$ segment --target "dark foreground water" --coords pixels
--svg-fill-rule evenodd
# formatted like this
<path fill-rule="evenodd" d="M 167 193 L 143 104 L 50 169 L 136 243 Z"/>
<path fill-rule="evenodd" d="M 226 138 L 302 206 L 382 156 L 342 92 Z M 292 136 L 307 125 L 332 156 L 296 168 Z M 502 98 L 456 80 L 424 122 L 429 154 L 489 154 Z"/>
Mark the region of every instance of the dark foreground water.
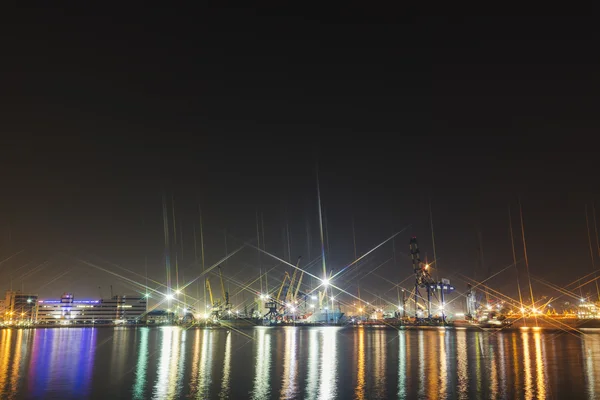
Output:
<path fill-rule="evenodd" d="M 322 328 L 257 328 L 240 332 L 221 330 L 185 330 L 173 327 L 158 328 L 74 328 L 24 330 L 8 329 L 0 330 L 0 399 L 170 399 L 183 398 L 282 399 L 464 398 L 570 398 L 600 398 L 600 334 L 577 335 L 536 331 L 516 331 L 496 333 L 441 329 L 397 331 L 326 327 Z"/>

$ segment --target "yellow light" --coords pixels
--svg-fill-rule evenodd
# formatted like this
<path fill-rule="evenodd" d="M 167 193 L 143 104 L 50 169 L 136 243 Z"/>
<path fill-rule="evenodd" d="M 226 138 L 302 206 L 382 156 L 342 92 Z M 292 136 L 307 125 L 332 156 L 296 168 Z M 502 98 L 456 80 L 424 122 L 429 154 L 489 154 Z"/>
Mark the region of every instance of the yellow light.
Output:
<path fill-rule="evenodd" d="M 428 264 L 426 264 L 425 267 L 425 269 L 428 269 L 430 265 Z"/>

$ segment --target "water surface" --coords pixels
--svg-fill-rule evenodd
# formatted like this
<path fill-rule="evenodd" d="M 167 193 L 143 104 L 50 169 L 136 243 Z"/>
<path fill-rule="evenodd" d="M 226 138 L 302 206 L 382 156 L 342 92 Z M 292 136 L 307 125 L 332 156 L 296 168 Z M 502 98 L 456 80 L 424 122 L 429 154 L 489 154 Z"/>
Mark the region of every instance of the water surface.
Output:
<path fill-rule="evenodd" d="M 10 329 L 0 330 L 0 399 L 188 399 L 299 399 L 478 398 L 482 399 L 503 398 L 600 398 L 600 334 L 577 335 L 565 333 L 534 331 L 505 331 L 498 333 L 444 329 L 414 330 L 387 330 L 330 327 L 316 328 L 289 327 L 281 328 L 263 327 L 240 331 L 163 328 L 92 328 Z"/>

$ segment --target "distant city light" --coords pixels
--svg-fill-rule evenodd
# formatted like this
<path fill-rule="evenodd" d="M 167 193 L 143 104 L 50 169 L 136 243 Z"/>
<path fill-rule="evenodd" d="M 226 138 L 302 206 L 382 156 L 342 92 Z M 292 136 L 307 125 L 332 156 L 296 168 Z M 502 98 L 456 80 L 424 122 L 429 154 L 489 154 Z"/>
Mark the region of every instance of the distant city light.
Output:
<path fill-rule="evenodd" d="M 293 314 L 296 310 L 293 306 L 290 310 Z"/>
<path fill-rule="evenodd" d="M 175 293 L 177 295 L 181 294 L 180 290 L 176 290 Z"/>
<path fill-rule="evenodd" d="M 327 278 L 322 280 L 322 284 L 325 288 L 326 287 L 329 285 L 329 281 Z"/>
<path fill-rule="evenodd" d="M 183 310 L 184 315 L 186 313 L 187 313 L 188 310 L 185 308 Z"/>
<path fill-rule="evenodd" d="M 317 300 L 317 296 L 313 296 L 315 295 L 311 296 L 312 301 L 313 300 Z"/>
<path fill-rule="evenodd" d="M 165 296 L 167 300 L 173 300 L 174 298 L 175 297 L 171 294 L 168 294 Z"/>
<path fill-rule="evenodd" d="M 209 315 L 205 313 L 204 315 L 204 319 L 208 319 L 208 317 Z"/>

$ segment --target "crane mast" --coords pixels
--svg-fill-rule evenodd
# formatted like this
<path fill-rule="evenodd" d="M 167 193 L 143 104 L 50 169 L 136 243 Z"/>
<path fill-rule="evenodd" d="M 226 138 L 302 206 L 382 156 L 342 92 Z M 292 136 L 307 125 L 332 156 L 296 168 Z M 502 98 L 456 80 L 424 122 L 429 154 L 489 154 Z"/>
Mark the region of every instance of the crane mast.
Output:
<path fill-rule="evenodd" d="M 418 299 L 423 298 L 420 293 L 419 289 L 425 289 L 427 298 L 425 307 L 427 311 L 427 321 L 432 322 L 431 301 L 432 295 L 435 295 L 436 290 L 439 290 L 440 298 L 441 321 L 445 326 L 445 304 L 444 295 L 453 291 L 454 287 L 450 285 L 449 279 L 442 279 L 441 282 L 436 282 L 431 276 L 429 270 L 429 264 L 421 262 L 420 253 L 416 236 L 412 236 L 409 245 L 410 252 L 412 261 L 413 271 L 415 275 L 415 318 L 419 320 L 418 312 L 420 304 Z"/>

